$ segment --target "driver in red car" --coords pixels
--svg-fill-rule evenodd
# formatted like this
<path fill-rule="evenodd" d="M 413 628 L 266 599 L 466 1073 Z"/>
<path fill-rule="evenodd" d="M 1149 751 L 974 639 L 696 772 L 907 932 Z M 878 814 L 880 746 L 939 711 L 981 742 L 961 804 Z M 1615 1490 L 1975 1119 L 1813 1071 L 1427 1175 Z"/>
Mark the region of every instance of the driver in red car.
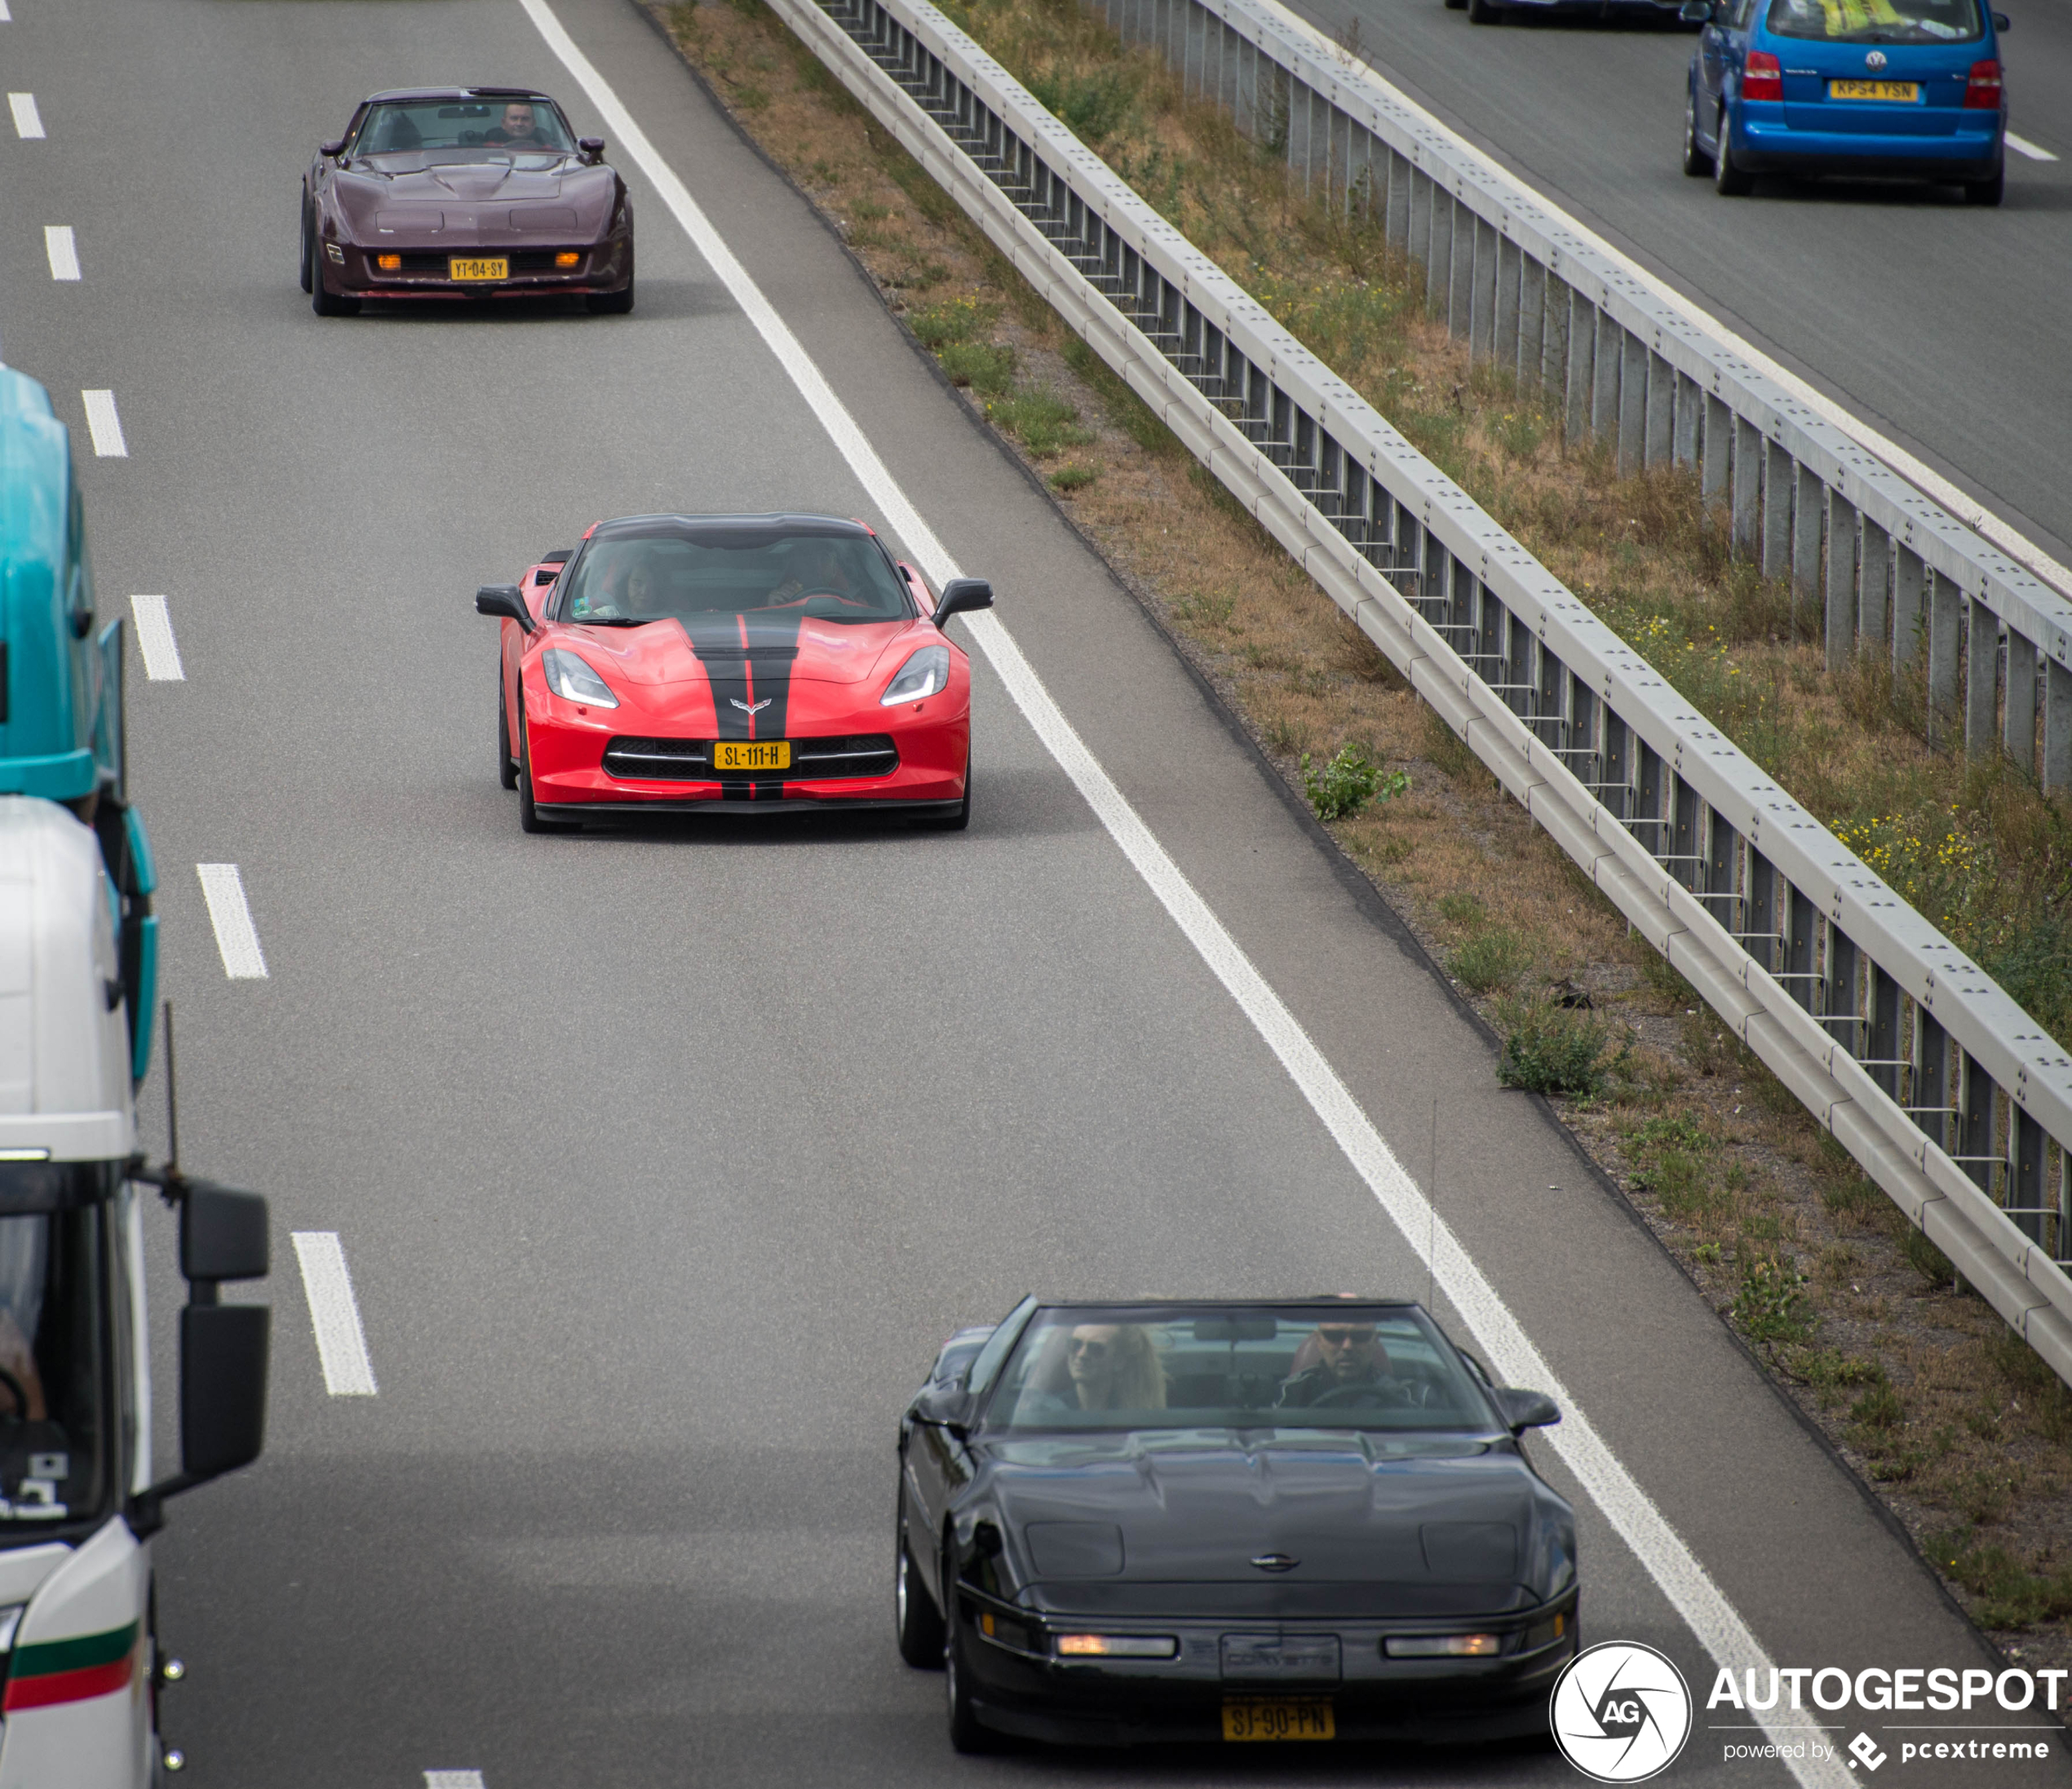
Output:
<path fill-rule="evenodd" d="M 802 556 L 802 563 L 764 599 L 768 606 L 777 607 L 814 594 L 830 594 L 846 600 L 854 600 L 854 590 L 842 551 L 835 542 L 828 540 L 818 542 Z"/>
<path fill-rule="evenodd" d="M 506 104 L 501 125 L 485 132 L 482 140 L 485 145 L 539 146 L 541 143 L 532 104 L 514 100 Z"/>
<path fill-rule="evenodd" d="M 1283 1407 L 1302 1407 L 1317 1402 L 1332 1393 L 1357 1387 L 1379 1386 L 1392 1378 L 1389 1358 L 1373 1324 L 1326 1322 L 1320 1324 L 1298 1348 L 1291 1363 L 1291 1375 L 1282 1384 L 1277 1402 Z"/>

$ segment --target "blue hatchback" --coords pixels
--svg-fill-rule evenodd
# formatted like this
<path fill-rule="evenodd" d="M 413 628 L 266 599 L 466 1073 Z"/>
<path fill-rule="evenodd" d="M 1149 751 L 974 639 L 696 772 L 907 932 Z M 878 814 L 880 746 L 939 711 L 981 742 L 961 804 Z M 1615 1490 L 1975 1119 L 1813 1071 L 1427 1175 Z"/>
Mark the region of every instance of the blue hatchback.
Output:
<path fill-rule="evenodd" d="M 2008 22 L 1975 0 L 1689 0 L 1682 16 L 1704 27 L 1689 72 L 1683 163 L 1687 175 L 1711 174 L 1720 193 L 1747 193 L 1758 173 L 1868 175 L 1962 184 L 1968 201 L 1992 206 L 2002 200 L 2006 100 L 1997 37 Z"/>

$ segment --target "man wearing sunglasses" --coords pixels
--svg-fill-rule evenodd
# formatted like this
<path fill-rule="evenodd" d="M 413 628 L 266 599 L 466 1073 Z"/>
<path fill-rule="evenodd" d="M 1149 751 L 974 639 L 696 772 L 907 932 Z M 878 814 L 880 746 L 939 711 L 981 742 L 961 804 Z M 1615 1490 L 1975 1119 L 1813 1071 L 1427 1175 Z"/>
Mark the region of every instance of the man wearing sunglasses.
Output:
<path fill-rule="evenodd" d="M 1389 1358 L 1372 1323 L 1327 1322 L 1320 1324 L 1298 1348 L 1291 1365 L 1291 1375 L 1282 1384 L 1277 1402 L 1282 1407 L 1304 1407 L 1321 1403 L 1345 1404 L 1386 1402 L 1385 1392 L 1394 1388 Z"/>

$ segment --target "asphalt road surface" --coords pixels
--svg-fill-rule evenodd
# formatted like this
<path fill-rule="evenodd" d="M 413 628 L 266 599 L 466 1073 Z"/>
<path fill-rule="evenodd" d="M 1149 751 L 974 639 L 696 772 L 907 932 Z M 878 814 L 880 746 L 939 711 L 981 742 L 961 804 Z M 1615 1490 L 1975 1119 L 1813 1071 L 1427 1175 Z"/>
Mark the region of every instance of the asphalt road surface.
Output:
<path fill-rule="evenodd" d="M 1285 1070 L 983 663 L 976 667 L 976 818 L 959 837 L 881 821 L 688 826 L 526 839 L 492 771 L 494 631 L 470 597 L 606 515 L 666 508 L 878 511 L 762 338 L 639 175 L 640 308 L 624 320 L 554 309 L 316 319 L 294 281 L 297 175 L 366 91 L 432 79 L 540 83 L 589 131 L 601 120 L 516 0 L 15 0 L 1 32 L 11 87 L 35 93 L 45 137 L 0 141 L 0 334 L 7 360 L 45 380 L 78 440 L 104 613 L 164 594 L 187 675 L 131 687 L 133 781 L 157 844 L 187 1165 L 272 1195 L 277 1346 L 268 1452 L 255 1469 L 175 1503 L 158 1548 L 162 1627 L 191 1670 L 164 1717 L 198 1785 L 407 1787 L 428 1771 L 480 1770 L 487 1787 L 1061 1781 L 1571 1782 L 1551 1756 L 1364 1757 L 1323 1747 L 959 1760 L 947 1747 L 939 1677 L 903 1668 L 891 1643 L 894 1419 L 943 1336 L 1034 1290 L 1055 1295 L 1425 1293 L 1425 1270 Z M 1978 1666 L 1983 1651 L 1924 1570 L 1536 1101 L 1496 1089 L 1490 1041 L 1043 495 L 979 431 L 807 206 L 742 144 L 626 0 L 555 0 L 555 10 L 795 333 L 950 553 L 997 582 L 1000 617 L 1087 746 L 1398 1153 L 1610 1448 L 1776 1663 Z M 1704 1690 L 1715 1669 L 1659 1579 L 1540 1441 L 1535 1455 L 1580 1507 L 1587 1636 L 1652 1642 Z M 334 1232 L 352 1275 L 377 1393 L 328 1395 L 290 1234 Z M 237 864 L 268 974 L 228 976 L 195 866 Z M 1705 1712 L 1676 1781 L 1778 1784 L 1780 1766 L 1733 1764 Z M 127 456 L 87 452 L 82 392 L 113 392 Z M 51 278 L 43 230 L 73 228 L 82 277 Z M 155 1291 L 162 1388 L 175 1285 L 162 1254 Z"/>
<path fill-rule="evenodd" d="M 2001 0 L 2013 24 L 2003 42 L 2012 132 L 2056 160 L 2040 162 L 2010 148 L 2005 202 L 1995 211 L 1968 207 L 1956 188 L 1761 178 L 1753 197 L 1729 200 L 1680 171 L 1685 82 L 1695 35 L 1652 20 L 1513 15 L 1501 28 L 1477 28 L 1438 0 L 1288 0 L 1295 10 L 1335 35 L 1357 21 L 1362 56 L 1386 77 L 1532 185 L 1733 328 L 2018 527 L 2061 562 L 2072 562 L 2072 334 L 2065 296 L 2072 288 L 2072 11 L 2054 0 Z"/>

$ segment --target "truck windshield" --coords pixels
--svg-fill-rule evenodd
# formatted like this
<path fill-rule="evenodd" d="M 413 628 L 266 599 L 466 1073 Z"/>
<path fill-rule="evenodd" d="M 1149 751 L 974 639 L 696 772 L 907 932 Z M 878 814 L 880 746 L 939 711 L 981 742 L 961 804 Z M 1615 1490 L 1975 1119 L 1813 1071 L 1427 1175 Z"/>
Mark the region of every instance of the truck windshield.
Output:
<path fill-rule="evenodd" d="M 98 1517 L 109 1502 L 114 1470 L 109 1302 L 107 1294 L 108 1204 L 99 1202 L 48 1211 L 0 1216 L 0 1533 L 18 1539 L 24 1529 Z"/>

